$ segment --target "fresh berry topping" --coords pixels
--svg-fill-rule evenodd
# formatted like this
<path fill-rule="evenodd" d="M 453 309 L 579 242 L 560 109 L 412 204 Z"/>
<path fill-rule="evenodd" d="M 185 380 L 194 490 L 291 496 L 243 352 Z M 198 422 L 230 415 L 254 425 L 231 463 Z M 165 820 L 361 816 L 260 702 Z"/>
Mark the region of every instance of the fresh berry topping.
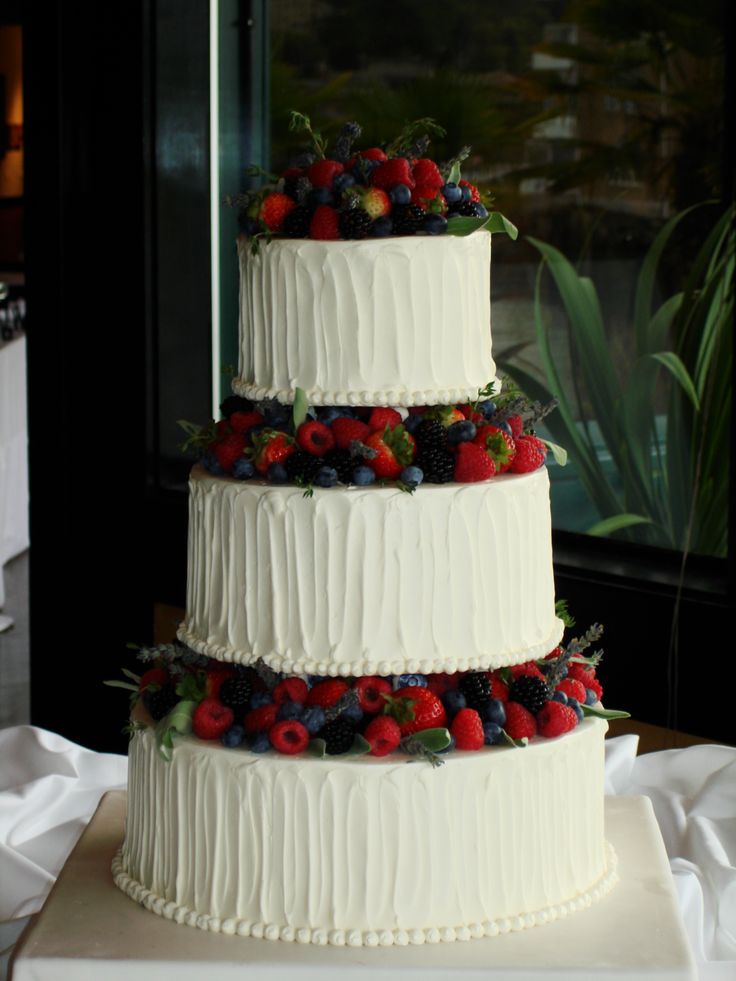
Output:
<path fill-rule="evenodd" d="M 397 425 L 393 430 L 387 426 L 383 432 L 373 432 L 365 439 L 365 445 L 376 451 L 376 455 L 368 461 L 376 476 L 395 479 L 399 476 L 402 470 L 412 462 L 415 446 L 413 437 L 408 433 L 402 425 Z"/>
<path fill-rule="evenodd" d="M 336 474 L 338 482 L 346 485 L 352 483 L 352 477 L 355 466 L 355 460 L 348 449 L 333 448 L 322 459 L 323 465 L 334 470 Z"/>
<path fill-rule="evenodd" d="M 521 675 L 514 680 L 509 688 L 509 699 L 522 705 L 534 715 L 539 712 L 550 696 L 549 688 L 545 682 L 539 678 L 529 675 Z"/>
<path fill-rule="evenodd" d="M 394 719 L 388 716 L 378 716 L 369 723 L 363 734 L 371 746 L 370 755 L 381 757 L 389 754 L 398 748 L 401 737 L 400 727 Z"/>
<path fill-rule="evenodd" d="M 338 417 L 332 423 L 331 428 L 336 446 L 340 449 L 349 450 L 351 444 L 354 439 L 362 443 L 370 431 L 369 425 L 359 420 L 350 418 Z"/>
<path fill-rule="evenodd" d="M 455 741 L 456 748 L 460 750 L 479 750 L 484 744 L 485 739 L 482 721 L 477 711 L 471 708 L 463 708 L 458 711 L 453 720 L 450 727 L 450 732 Z"/>
<path fill-rule="evenodd" d="M 483 448 L 473 443 L 464 442 L 459 444 L 455 460 L 454 478 L 458 482 L 476 482 L 486 480 L 495 475 L 495 465 Z"/>
<path fill-rule="evenodd" d="M 322 465 L 314 477 L 314 485 L 323 488 L 330 488 L 335 486 L 338 482 L 338 474 L 336 469 L 326 465 Z"/>
<path fill-rule="evenodd" d="M 281 231 L 282 235 L 289 238 L 304 238 L 308 236 L 312 217 L 312 208 L 304 204 L 301 204 L 288 213 L 284 221 Z"/>
<path fill-rule="evenodd" d="M 246 733 L 250 735 L 261 732 L 268 732 L 272 727 L 276 721 L 278 710 L 278 706 L 273 703 L 269 703 L 258 708 L 251 709 L 246 715 L 244 719 L 244 725 Z"/>
<path fill-rule="evenodd" d="M 468 420 L 464 420 L 456 422 L 449 426 L 446 432 L 448 446 L 454 446 L 464 442 L 474 441 L 477 431 L 475 424 Z"/>
<path fill-rule="evenodd" d="M 271 744 L 278 752 L 289 755 L 293 755 L 302 752 L 307 748 L 310 738 L 309 733 L 304 725 L 298 720 L 288 720 L 278 721 L 271 727 L 268 734 Z"/>
<path fill-rule="evenodd" d="M 434 235 L 443 234 L 447 231 L 447 220 L 442 214 L 431 213 L 426 216 L 422 228 L 426 234 Z"/>
<path fill-rule="evenodd" d="M 504 728 L 507 734 L 514 739 L 531 738 L 537 734 L 537 726 L 534 716 L 522 704 L 508 700 L 505 705 L 506 717 L 506 722 Z"/>
<path fill-rule="evenodd" d="M 154 721 L 159 721 L 167 715 L 179 702 L 180 698 L 177 694 L 173 683 L 167 683 L 158 688 L 154 686 L 149 685 L 143 696 L 144 703 L 149 713 Z"/>
<path fill-rule="evenodd" d="M 245 738 L 245 731 L 243 726 L 238 724 L 230 727 L 221 737 L 221 743 L 228 748 L 235 748 L 241 745 Z"/>
<path fill-rule="evenodd" d="M 253 460 L 255 468 L 260 474 L 265 475 L 268 471 L 269 466 L 273 463 L 283 463 L 297 448 L 293 437 L 279 431 L 271 429 L 266 429 L 253 436 L 253 443 L 256 451 Z"/>
<path fill-rule="evenodd" d="M 495 698 L 490 698 L 484 707 L 482 716 L 485 721 L 492 722 L 502 727 L 505 723 L 506 719 L 505 703 L 499 699 Z"/>
<path fill-rule="evenodd" d="M 502 725 L 494 722 L 487 721 L 483 723 L 484 741 L 486 745 L 495 745 L 503 742 L 503 730 Z"/>
<path fill-rule="evenodd" d="M 545 675 L 534 661 L 530 661 L 517 665 L 511 666 L 509 669 L 513 678 L 515 679 L 521 676 L 526 675 L 541 679 L 542 681 L 546 681 Z"/>
<path fill-rule="evenodd" d="M 553 738 L 571 730 L 578 724 L 578 718 L 573 708 L 556 701 L 548 701 L 538 714 L 537 719 L 538 731 L 541 736 L 548 738 Z"/>
<path fill-rule="evenodd" d="M 412 170 L 412 175 L 417 186 L 424 185 L 431 189 L 438 190 L 442 187 L 445 182 L 435 162 L 430 159 L 419 159 L 414 162 Z"/>
<path fill-rule="evenodd" d="M 441 700 L 426 687 L 402 687 L 394 693 L 393 697 L 387 700 L 385 714 L 391 715 L 399 724 L 402 736 L 430 728 L 441 727 L 445 725 L 447 720 L 446 712 Z"/>
<path fill-rule="evenodd" d="M 206 740 L 219 739 L 232 726 L 234 719 L 234 714 L 232 709 L 225 706 L 216 698 L 204 698 L 194 710 L 192 717 L 192 728 L 194 733 L 198 738 Z"/>
<path fill-rule="evenodd" d="M 419 185 L 412 190 L 411 198 L 411 202 L 420 207 L 423 211 L 441 214 L 447 210 L 447 206 L 444 198 L 439 190 L 429 185 Z"/>
<path fill-rule="evenodd" d="M 242 456 L 245 448 L 245 437 L 237 433 L 232 433 L 211 444 L 211 449 L 224 473 L 230 474 L 236 461 Z"/>
<path fill-rule="evenodd" d="M 560 682 L 556 687 L 556 692 L 562 692 L 568 697 L 576 698 L 578 702 L 585 702 L 586 688 L 584 684 L 575 678 L 567 677 Z"/>
<path fill-rule="evenodd" d="M 372 186 L 388 191 L 398 184 L 403 184 L 412 189 L 415 185 L 415 180 L 411 172 L 409 161 L 405 158 L 397 157 L 381 163 L 372 171 L 369 180 Z"/>
<path fill-rule="evenodd" d="M 340 215 L 339 224 L 340 234 L 343 239 L 348 240 L 359 240 L 368 237 L 371 232 L 372 226 L 372 220 L 369 214 L 360 207 L 356 207 L 343 212 Z"/>
<path fill-rule="evenodd" d="M 544 463 L 546 456 L 546 447 L 543 442 L 533 435 L 522 435 L 515 440 L 516 454 L 510 466 L 510 470 L 515 473 L 528 473 L 536 470 Z"/>
<path fill-rule="evenodd" d="M 398 479 L 400 484 L 406 489 L 412 490 L 419 486 L 424 481 L 424 473 L 418 466 L 410 465 L 402 470 Z"/>
<path fill-rule="evenodd" d="M 277 721 L 288 720 L 301 719 L 304 712 L 304 704 L 300 702 L 291 701 L 287 699 L 278 704 Z"/>
<path fill-rule="evenodd" d="M 212 698 L 219 699 L 219 694 L 222 684 L 227 680 L 234 677 L 236 673 L 234 668 L 221 662 L 214 662 L 210 661 L 206 673 L 206 696 Z"/>
<path fill-rule="evenodd" d="M 343 718 L 338 718 L 330 722 L 326 723 L 318 733 L 318 737 L 324 740 L 326 745 L 326 754 L 331 755 L 338 755 L 346 752 L 352 747 L 355 737 L 355 726 Z"/>
<path fill-rule="evenodd" d="M 326 159 L 320 159 L 311 164 L 307 171 L 307 176 L 313 187 L 330 188 L 332 185 L 335 177 L 343 172 L 345 166 L 338 161 Z"/>
<path fill-rule="evenodd" d="M 241 675 L 236 675 L 236 677 L 228 678 L 221 684 L 219 692 L 219 699 L 223 705 L 232 709 L 237 714 L 242 715 L 250 702 L 252 691 L 252 687 L 249 678 Z"/>
<path fill-rule="evenodd" d="M 478 428 L 474 442 L 483 447 L 493 461 L 496 468 L 496 472 L 500 474 L 509 469 L 516 453 L 516 447 L 512 437 L 502 429 L 492 425 L 486 425 Z"/>
<path fill-rule="evenodd" d="M 307 706 L 319 706 L 323 708 L 327 708 L 335 704 L 348 689 L 348 683 L 340 679 L 327 679 L 314 685 L 309 691 L 306 702 Z"/>
<path fill-rule="evenodd" d="M 304 709 L 299 719 L 307 729 L 310 735 L 315 735 L 324 725 L 326 720 L 324 709 L 319 706 L 312 706 Z"/>
<path fill-rule="evenodd" d="M 376 482 L 376 472 L 367 465 L 359 465 L 354 470 L 352 474 L 352 483 L 358 486 L 368 486 Z"/>
<path fill-rule="evenodd" d="M 272 233 L 277 233 L 281 231 L 285 218 L 296 206 L 296 201 L 287 195 L 282 193 L 273 193 L 266 196 L 261 206 L 259 217 Z"/>
<path fill-rule="evenodd" d="M 496 673 L 494 672 L 489 675 L 489 679 L 491 683 L 491 694 L 492 698 L 505 702 L 508 700 L 508 687 L 501 677 Z"/>
<path fill-rule="evenodd" d="M 245 434 L 251 429 L 264 421 L 263 415 L 257 411 L 251 411 L 249 412 L 235 412 L 229 418 L 229 423 L 231 428 L 234 433 Z"/>
<path fill-rule="evenodd" d="M 462 709 L 467 707 L 466 699 L 462 692 L 458 689 L 449 689 L 440 696 L 447 713 L 449 719 L 451 719 Z"/>
<path fill-rule="evenodd" d="M 320 421 L 308 420 L 300 425 L 296 435 L 296 440 L 299 446 L 306 452 L 316 456 L 324 456 L 336 443 L 331 429 Z"/>
<path fill-rule="evenodd" d="M 273 691 L 273 700 L 278 705 L 287 700 L 297 703 L 305 703 L 307 698 L 309 689 L 306 682 L 302 679 L 294 677 L 289 677 L 281 680 L 275 687 Z"/>
<path fill-rule="evenodd" d="M 391 207 L 391 201 L 388 194 L 383 190 L 377 187 L 370 187 L 358 192 L 361 209 L 367 213 L 371 219 L 375 219 L 386 216 L 390 213 Z"/>
<path fill-rule="evenodd" d="M 392 687 L 389 681 L 384 678 L 368 676 L 364 676 L 357 679 L 353 686 L 358 695 L 358 702 L 362 711 L 371 714 L 382 712 L 386 702 L 382 695 L 391 695 Z"/>
<path fill-rule="evenodd" d="M 446 691 L 456 689 L 458 682 L 457 675 L 444 673 L 432 673 L 427 676 L 427 686 L 435 695 L 442 696 Z"/>
<path fill-rule="evenodd" d="M 473 202 L 481 202 L 480 194 L 478 188 L 474 185 L 466 180 L 462 179 L 459 182 L 460 187 L 466 187 L 470 191 L 470 195 L 469 200 Z"/>
<path fill-rule="evenodd" d="M 139 683 L 139 691 L 143 692 L 151 685 L 155 686 L 159 688 L 168 683 L 169 679 L 169 674 L 164 668 L 158 667 L 147 670 L 141 677 Z"/>
<path fill-rule="evenodd" d="M 423 209 L 417 205 L 413 204 L 406 205 L 395 205 L 392 211 L 393 234 L 399 236 L 414 235 L 422 228 L 425 218 L 425 213 Z"/>
<path fill-rule="evenodd" d="M 328 205 L 321 205 L 316 208 L 310 224 L 309 234 L 312 239 L 319 240 L 336 240 L 340 238 L 338 212 L 332 207 Z"/>
<path fill-rule="evenodd" d="M 512 439 L 517 440 L 522 435 L 523 429 L 523 418 L 519 415 L 515 415 L 508 417 L 507 422 L 511 430 Z"/>
<path fill-rule="evenodd" d="M 285 464 L 287 472 L 290 480 L 302 485 L 308 485 L 312 484 L 317 473 L 322 465 L 322 458 L 299 449 L 287 458 Z"/>
<path fill-rule="evenodd" d="M 387 427 L 393 429 L 402 422 L 402 418 L 399 412 L 392 408 L 386 407 L 376 407 L 372 411 L 367 423 L 370 432 L 382 431 Z"/>
<path fill-rule="evenodd" d="M 482 672 L 467 672 L 460 680 L 459 685 L 459 689 L 465 697 L 466 703 L 470 708 L 481 711 L 491 696 L 491 684 L 486 674 Z"/>
<path fill-rule="evenodd" d="M 603 695 L 603 689 L 596 676 L 595 668 L 591 665 L 587 665 L 577 662 L 571 662 L 568 666 L 568 677 L 579 681 L 587 689 L 593 690 L 597 696 L 597 700 L 601 700 Z"/>

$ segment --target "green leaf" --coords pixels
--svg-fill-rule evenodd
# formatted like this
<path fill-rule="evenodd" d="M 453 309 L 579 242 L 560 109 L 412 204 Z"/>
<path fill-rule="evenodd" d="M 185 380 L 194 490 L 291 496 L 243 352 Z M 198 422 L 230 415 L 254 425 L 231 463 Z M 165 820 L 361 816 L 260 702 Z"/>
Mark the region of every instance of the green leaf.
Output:
<path fill-rule="evenodd" d="M 123 668 L 122 670 L 122 674 L 129 679 L 139 685 L 141 679 L 140 676 L 127 669 Z"/>
<path fill-rule="evenodd" d="M 191 733 L 192 729 L 192 719 L 193 713 L 198 703 L 192 700 L 183 700 L 178 703 L 168 714 L 163 721 L 167 721 L 170 729 L 179 734 L 184 735 Z"/>
<path fill-rule="evenodd" d="M 523 737 L 518 740 L 513 739 L 503 728 L 502 733 L 506 742 L 511 746 L 517 748 L 526 748 L 529 742 L 528 737 Z"/>
<path fill-rule="evenodd" d="M 458 184 L 460 180 L 461 174 L 461 170 L 460 161 L 456 160 L 453 164 L 449 173 L 447 183 L 451 183 Z"/>
<path fill-rule="evenodd" d="M 517 227 L 499 212 L 494 211 L 490 213 L 484 227 L 491 233 L 506 233 L 514 242 L 518 237 L 518 231 Z"/>
<path fill-rule="evenodd" d="M 176 693 L 181 699 L 192 701 L 198 703 L 205 697 L 206 691 L 206 677 L 203 671 L 195 673 L 189 672 L 183 675 L 176 685 L 175 689 Z"/>
<path fill-rule="evenodd" d="M 581 704 L 582 711 L 585 716 L 591 716 L 606 719 L 610 719 L 631 718 L 630 713 L 622 710 L 605 709 L 585 704 Z"/>
<path fill-rule="evenodd" d="M 370 752 L 371 745 L 361 734 L 357 733 L 356 734 L 352 745 L 345 755 L 350 756 L 355 756 L 364 755 Z M 311 741 L 315 742 L 316 740 Z"/>
<path fill-rule="evenodd" d="M 555 461 L 558 465 L 563 467 L 567 465 L 568 459 L 568 454 L 566 449 L 558 444 L 548 440 L 542 439 L 543 442 L 551 452 Z"/>
<path fill-rule="evenodd" d="M 700 411 L 700 403 L 692 380 L 685 366 L 677 354 L 668 351 L 651 354 L 650 357 L 665 367 L 680 385 L 685 393 L 687 395 L 696 411 Z"/>
<path fill-rule="evenodd" d="M 606 537 L 622 529 L 644 524 L 651 524 L 651 519 L 640 515 L 625 513 L 621 513 L 604 519 L 596 523 L 586 530 L 586 534 L 599 537 Z"/>
<path fill-rule="evenodd" d="M 326 743 L 324 739 L 319 738 L 311 739 L 308 745 L 308 752 L 312 755 L 319 758 L 324 758 L 326 755 Z"/>
<path fill-rule="evenodd" d="M 303 424 L 307 417 L 308 405 L 306 394 L 303 389 L 296 387 L 295 392 L 292 415 L 294 431 L 296 433 L 299 427 Z"/>
<path fill-rule="evenodd" d="M 107 680 L 103 682 L 103 684 L 110 687 L 119 688 L 137 693 L 139 690 L 138 686 L 118 680 Z"/>
<path fill-rule="evenodd" d="M 412 735 L 412 739 L 420 744 L 430 751 L 436 753 L 441 751 L 449 746 L 451 739 L 450 732 L 445 728 L 441 727 L 423 730 Z"/>
<path fill-rule="evenodd" d="M 447 225 L 447 233 L 458 236 L 466 236 L 479 230 L 484 229 L 491 233 L 507 233 L 512 240 L 516 240 L 518 236 L 518 229 L 511 222 L 498 212 L 492 212 L 485 218 L 455 216 L 449 219 Z"/>

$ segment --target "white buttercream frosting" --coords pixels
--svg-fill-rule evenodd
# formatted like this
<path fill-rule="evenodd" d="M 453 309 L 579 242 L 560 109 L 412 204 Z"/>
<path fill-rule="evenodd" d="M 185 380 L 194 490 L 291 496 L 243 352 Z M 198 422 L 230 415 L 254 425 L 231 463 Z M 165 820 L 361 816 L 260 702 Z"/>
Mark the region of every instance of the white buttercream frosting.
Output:
<path fill-rule="evenodd" d="M 159 755 L 152 730 L 137 733 L 131 742 L 128 816 L 125 842 L 112 867 L 117 885 L 134 899 L 164 917 L 211 931 L 304 943 L 364 946 L 447 942 L 520 930 L 549 922 L 586 907 L 606 893 L 617 879 L 612 851 L 605 843 L 603 823 L 603 739 L 607 723 L 589 718 L 574 731 L 554 740 L 535 739 L 526 749 L 496 747 L 472 753 L 453 752 L 438 769 L 401 758 L 321 759 L 254 754 L 188 738 L 178 740 L 170 764 Z"/>
<path fill-rule="evenodd" d="M 398 405 L 450 404 L 471 399 L 495 376 L 491 342 L 490 281 L 491 236 L 483 231 L 467 236 L 413 236 L 355 241 L 276 240 L 262 244 L 254 256 L 246 239 L 239 242 L 240 272 L 240 375 L 233 383 L 233 391 L 250 398 L 293 401 L 295 386 L 304 389 L 311 404 Z"/>
<path fill-rule="evenodd" d="M 329 675 L 390 674 L 468 670 L 513 664 L 544 656 L 558 644 L 564 627 L 555 614 L 547 469 L 524 475 L 505 475 L 480 483 L 422 486 L 411 496 L 394 487 L 316 489 L 310 499 L 299 488 L 213 477 L 197 466 L 191 474 L 186 618 L 179 631 L 180 639 L 195 650 L 221 660 L 247 663 L 260 657 L 276 671 Z"/>

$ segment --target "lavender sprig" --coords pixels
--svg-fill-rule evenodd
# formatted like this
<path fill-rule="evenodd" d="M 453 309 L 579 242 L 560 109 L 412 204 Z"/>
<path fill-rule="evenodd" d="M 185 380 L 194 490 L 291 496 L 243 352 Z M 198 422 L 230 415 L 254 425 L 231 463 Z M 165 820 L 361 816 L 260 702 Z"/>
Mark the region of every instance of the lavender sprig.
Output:
<path fill-rule="evenodd" d="M 276 687 L 281 677 L 281 675 L 268 666 L 262 658 L 258 658 L 252 665 L 252 666 L 269 691 L 271 691 Z"/>
<path fill-rule="evenodd" d="M 434 767 L 438 767 L 443 765 L 444 761 L 439 755 L 431 750 L 419 740 L 412 735 L 409 735 L 400 740 L 399 747 L 405 753 L 423 758 Z"/>
<path fill-rule="evenodd" d="M 603 632 L 603 627 L 599 624 L 594 624 L 579 638 L 573 638 L 568 644 L 561 655 L 553 662 L 553 666 L 546 676 L 546 680 L 551 692 L 555 689 L 564 676 L 565 669 L 571 660 L 579 656 L 592 644 L 599 640 Z M 602 653 L 598 651 L 596 663 L 600 660 Z"/>
<path fill-rule="evenodd" d="M 336 160 L 342 163 L 346 163 L 350 157 L 353 142 L 361 136 L 362 130 L 359 124 L 353 121 L 348 121 L 343 124 L 334 142 L 331 157 Z"/>
<path fill-rule="evenodd" d="M 358 693 L 353 689 L 349 689 L 341 695 L 339 699 L 331 706 L 325 709 L 325 718 L 326 722 L 334 721 L 347 709 L 359 703 Z"/>

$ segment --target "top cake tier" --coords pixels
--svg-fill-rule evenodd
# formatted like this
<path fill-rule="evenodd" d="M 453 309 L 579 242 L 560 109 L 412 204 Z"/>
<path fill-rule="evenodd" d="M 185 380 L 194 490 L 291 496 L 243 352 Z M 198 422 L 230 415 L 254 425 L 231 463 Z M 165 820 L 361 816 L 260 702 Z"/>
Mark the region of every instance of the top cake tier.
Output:
<path fill-rule="evenodd" d="M 311 405 L 390 405 L 403 406 L 458 403 L 473 398 L 495 375 L 491 339 L 490 286 L 491 234 L 479 231 L 467 236 L 418 236 L 350 241 L 277 239 L 262 244 L 254 256 L 246 239 L 239 240 L 240 279 L 239 376 L 233 383 L 234 393 L 255 399 L 274 398 L 291 403 L 297 386 L 305 391 Z"/>

